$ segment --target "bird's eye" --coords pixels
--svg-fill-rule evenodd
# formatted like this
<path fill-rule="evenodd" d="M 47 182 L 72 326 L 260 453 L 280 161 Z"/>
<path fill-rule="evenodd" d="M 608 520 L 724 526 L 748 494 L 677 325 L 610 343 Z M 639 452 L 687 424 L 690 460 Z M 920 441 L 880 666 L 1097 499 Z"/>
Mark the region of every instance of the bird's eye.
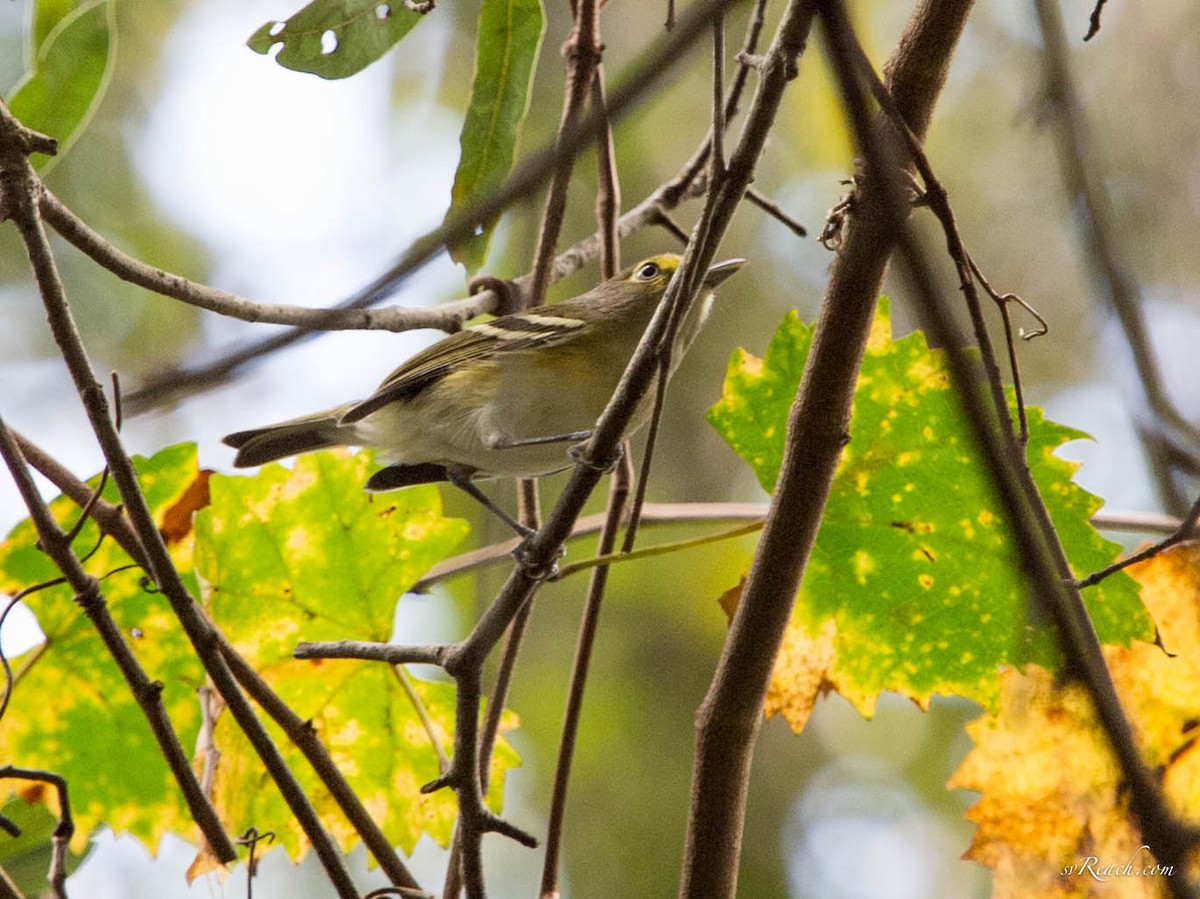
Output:
<path fill-rule="evenodd" d="M 640 281 L 649 281 L 658 277 L 660 273 L 660 268 L 658 264 L 653 262 L 647 262 L 639 267 L 635 275 L 636 279 Z"/>

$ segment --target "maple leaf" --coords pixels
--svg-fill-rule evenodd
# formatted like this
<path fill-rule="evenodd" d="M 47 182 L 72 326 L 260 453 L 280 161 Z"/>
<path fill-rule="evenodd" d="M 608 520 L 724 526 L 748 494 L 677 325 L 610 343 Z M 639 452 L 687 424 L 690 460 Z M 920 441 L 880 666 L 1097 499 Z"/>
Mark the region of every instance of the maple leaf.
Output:
<path fill-rule="evenodd" d="M 799 732 L 822 690 L 836 690 L 869 716 L 881 690 L 894 690 L 926 707 L 935 693 L 962 695 L 994 709 L 999 695 L 998 673 L 1002 665 L 1034 660 L 1051 666 L 1057 654 L 1051 632 L 1032 621 L 1025 582 L 1015 561 L 1013 541 L 957 401 L 942 354 L 928 348 L 919 332 L 893 341 L 885 300 L 875 321 L 854 395 L 850 442 L 844 450 L 769 691 L 766 714 L 780 713 Z M 739 349 L 731 360 L 721 400 L 709 412 L 710 422 L 753 469 L 765 490 L 772 491 L 782 462 L 788 417 L 814 333 L 790 312 L 761 360 Z M 1086 434 L 1045 420 L 1038 409 L 1030 408 L 1027 460 L 1078 575 L 1108 565 L 1121 547 L 1101 537 L 1088 522 L 1102 502 L 1070 481 L 1077 466 L 1054 455 L 1060 445 Z M 1085 599 L 1102 641 L 1121 642 L 1152 635 L 1133 580 L 1121 574 L 1086 592 Z"/>
<path fill-rule="evenodd" d="M 994 897 L 1159 897 L 1167 894 L 1165 877 L 1187 877 L 1194 883 L 1200 870 L 1162 872 L 1130 814 L 1122 776 L 1088 699 L 1079 686 L 1059 687 L 1050 673 L 1038 665 L 1004 672 L 1000 708 L 967 725 L 975 746 L 947 785 L 982 793 L 966 816 L 979 825 L 967 857 L 993 868 Z M 1200 752 L 1196 722 L 1200 720 L 1200 543 L 1174 548 L 1129 569 L 1142 585 L 1142 597 L 1159 628 L 1162 646 L 1137 640 L 1127 647 L 1104 646 L 1104 654 L 1125 711 L 1133 725 L 1145 763 L 1159 771 L 1162 788 L 1173 812 L 1194 825 L 1200 824 Z"/>

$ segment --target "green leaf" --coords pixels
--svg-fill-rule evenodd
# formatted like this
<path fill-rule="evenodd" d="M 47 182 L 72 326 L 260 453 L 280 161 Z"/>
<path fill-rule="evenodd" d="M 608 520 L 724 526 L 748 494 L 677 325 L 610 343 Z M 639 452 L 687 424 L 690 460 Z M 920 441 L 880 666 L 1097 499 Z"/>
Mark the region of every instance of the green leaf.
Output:
<path fill-rule="evenodd" d="M 82 852 L 92 831 L 103 822 L 139 837 L 152 849 L 165 830 L 190 835 L 194 826 L 142 713 L 117 668 L 67 586 L 61 585 L 31 593 L 25 600 L 45 634 L 45 642 L 12 662 L 16 680 L 9 708 L 0 729 L 0 756 L 18 766 L 51 770 L 67 778 L 77 829 L 72 848 Z M 200 720 L 195 691 L 204 681 L 203 671 L 164 598 L 143 588 L 140 569 L 121 570 L 133 562 L 110 538 L 100 542 L 96 525 L 89 520 L 73 543 L 88 572 L 99 578 L 108 609 L 149 677 L 163 683 L 162 702 L 185 748 L 193 747 Z M 165 449 L 150 459 L 134 459 L 152 513 L 161 524 L 198 481 L 194 444 Z M 31 521 L 19 523 L 0 546 L 0 593 L 12 593 L 55 577 L 59 572 L 38 548 Z M 77 505 L 62 496 L 50 504 L 56 520 L 68 527 L 80 518 Z M 190 583 L 187 545 L 174 545 L 176 561 Z M 109 501 L 118 501 L 111 480 L 103 493 Z"/>
<path fill-rule="evenodd" d="M 806 572 L 768 704 L 769 711 L 782 711 L 795 728 L 802 725 L 820 688 L 832 686 L 869 714 L 879 690 L 895 690 L 925 705 L 934 692 L 967 696 L 993 709 L 997 699 L 999 667 L 1029 660 L 1051 665 L 1056 655 L 1046 629 L 1033 626 L 1024 580 L 1013 562 L 1014 544 L 954 394 L 941 353 L 929 350 L 918 332 L 893 342 L 885 301 L 876 321 L 855 392 L 849 443 L 840 461 L 819 535 Z M 812 331 L 790 312 L 761 360 L 739 350 L 731 362 L 722 399 L 710 411 L 708 419 L 754 470 L 765 489 L 772 490 L 780 468 L 789 411 L 812 340 Z M 1102 502 L 1070 482 L 1077 467 L 1053 454 L 1064 443 L 1087 435 L 1045 420 L 1038 409 L 1030 409 L 1027 460 L 1078 576 L 1111 563 L 1120 547 L 1098 535 L 1088 521 Z M 1152 638 L 1153 631 L 1132 579 L 1122 573 L 1085 592 L 1085 598 L 1102 642 L 1113 643 Z"/>
<path fill-rule="evenodd" d="M 460 137 L 461 154 L 447 219 L 472 200 L 497 188 L 511 169 L 522 126 L 528 110 L 533 80 L 545 25 L 541 0 L 483 0 L 480 11 L 474 77 L 471 99 Z M 450 248 L 452 259 L 465 264 L 469 271 L 476 272 L 485 261 L 495 222 L 491 222 L 469 240 Z"/>
<path fill-rule="evenodd" d="M 59 154 L 55 157 L 34 155 L 34 164 L 44 172 L 62 156 L 85 127 L 105 93 L 115 54 L 116 36 L 113 24 L 111 4 L 106 0 L 97 0 L 79 5 L 61 0 L 40 0 L 36 3 L 30 37 L 33 49 L 31 66 L 10 94 L 8 105 L 13 114 L 29 128 L 59 140 Z"/>
<path fill-rule="evenodd" d="M 279 64 L 290 69 L 314 74 L 327 79 L 345 78 L 355 74 L 380 58 L 421 20 L 422 15 L 407 8 L 401 0 L 314 0 L 285 21 L 270 21 L 261 26 L 247 41 L 249 48 L 265 55 L 277 44 L 283 45 L 275 58 Z"/>
<path fill-rule="evenodd" d="M 34 794 L 34 802 L 14 797 L 5 803 L 0 813 L 20 829 L 20 834 L 15 837 L 7 835 L 0 842 L 0 867 L 12 880 L 23 896 L 39 896 L 47 894 L 49 886 L 47 877 L 52 855 L 51 837 L 58 824 L 58 817 L 50 811 L 46 803 L 36 800 L 44 796 L 48 797 L 53 790 L 44 789 L 42 784 L 30 784 L 30 793 Z M 66 867 L 69 873 L 74 871 L 83 860 L 80 855 L 68 851 Z"/>
<path fill-rule="evenodd" d="M 449 684 L 414 681 L 410 693 L 398 672 L 378 662 L 298 661 L 291 656 L 297 642 L 315 640 L 391 640 L 396 602 L 433 563 L 445 557 L 466 535 L 465 522 L 442 517 L 438 488 L 426 485 L 386 494 L 366 494 L 361 490 L 371 464 L 369 454 L 329 452 L 300 457 L 291 471 L 270 464 L 254 477 L 213 477 L 211 506 L 196 516 L 196 564 L 205 587 L 209 612 L 229 638 L 293 708 L 311 723 L 391 841 L 410 852 L 422 832 L 445 844 L 457 810 L 448 791 L 422 796 L 418 787 L 439 775 L 432 734 L 422 725 L 421 711 L 429 718 L 433 733 L 447 750 L 452 742 L 454 691 Z M 264 788 L 260 765 L 234 727 L 223 718 L 215 734 L 222 761 L 215 781 L 218 806 L 229 821 L 253 821 L 261 829 L 273 829 L 293 854 L 304 844 L 276 790 Z M 328 824 L 349 848 L 352 837 L 333 802 L 303 763 L 293 768 Z M 507 745 L 498 754 L 491 801 L 499 802 L 504 770 L 516 761 Z"/>

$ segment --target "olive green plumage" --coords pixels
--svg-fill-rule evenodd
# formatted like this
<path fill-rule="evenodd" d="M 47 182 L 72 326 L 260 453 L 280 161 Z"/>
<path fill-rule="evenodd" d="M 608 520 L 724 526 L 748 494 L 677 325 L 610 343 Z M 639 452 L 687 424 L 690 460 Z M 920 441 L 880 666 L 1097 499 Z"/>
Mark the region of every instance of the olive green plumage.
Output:
<path fill-rule="evenodd" d="M 417 483 L 449 479 L 461 484 L 472 477 L 525 477 L 550 473 L 570 465 L 565 444 L 591 429 L 611 396 L 681 259 L 672 253 L 647 258 L 578 297 L 495 319 L 450 335 L 415 355 L 389 375 L 369 398 L 308 416 L 228 435 L 224 442 L 238 450 L 234 466 L 253 466 L 295 454 L 342 445 L 380 448 L 389 466 L 370 479 L 367 489 L 392 489 Z M 743 259 L 716 264 L 706 273 L 703 289 L 678 331 L 672 358 L 676 365 L 699 331 L 712 300 L 711 290 L 745 263 Z M 627 432 L 633 433 L 650 414 L 649 400 L 641 404 Z"/>

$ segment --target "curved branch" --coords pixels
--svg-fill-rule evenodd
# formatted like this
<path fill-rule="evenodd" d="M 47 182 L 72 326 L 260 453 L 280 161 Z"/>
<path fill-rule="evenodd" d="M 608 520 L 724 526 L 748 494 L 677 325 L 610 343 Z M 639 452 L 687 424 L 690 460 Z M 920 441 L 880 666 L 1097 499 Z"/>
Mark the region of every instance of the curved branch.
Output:
<path fill-rule="evenodd" d="M 124 253 L 91 228 L 48 190 L 43 190 L 39 205 L 43 217 L 61 236 L 103 267 L 123 280 L 195 307 L 247 322 L 286 325 L 309 330 L 375 330 L 400 331 L 422 328 L 435 328 L 447 331 L 457 330 L 470 318 L 494 310 L 497 297 L 490 291 L 483 291 L 468 298 L 430 308 L 390 307 L 376 310 L 357 308 L 317 308 L 257 302 L 204 285 L 144 263 Z"/>
<path fill-rule="evenodd" d="M 21 235 L 46 312 L 50 329 L 85 409 L 88 419 L 150 567 L 149 572 L 170 606 L 230 712 L 255 749 L 309 840 L 340 897 L 352 899 L 358 895 L 340 852 L 321 823 L 319 817 L 219 654 L 213 651 L 213 628 L 183 583 L 151 513 L 133 465 L 115 425 L 103 387 L 98 382 L 69 305 L 38 206 L 41 183 L 13 136 L 15 121 L 6 107 L 0 102 L 0 165 L 7 211 Z"/>
<path fill-rule="evenodd" d="M 415 240 L 390 269 L 340 304 L 338 308 L 366 308 L 376 304 L 396 290 L 400 283 L 449 245 L 471 237 L 478 223 L 495 219 L 512 204 L 536 192 L 563 155 L 575 156 L 594 141 L 605 123 L 594 111 L 564 136 L 560 145 L 542 148 L 519 163 L 499 188 L 456 212 L 443 225 Z M 311 330 L 297 329 L 237 348 L 220 358 L 203 365 L 172 371 L 126 397 L 126 404 L 134 415 L 224 382 L 246 365 L 265 355 L 314 336 Z M 606 114 L 614 122 L 630 111 L 643 96 L 686 52 L 706 30 L 715 11 L 733 5 L 737 0 L 700 0 L 689 9 L 670 33 L 639 58 L 620 85 L 610 93 Z M 551 279 L 565 277 L 599 254 L 599 237 L 594 234 L 554 260 Z M 621 218 L 621 233 L 656 221 L 661 215 L 661 206 L 669 203 L 666 192 L 655 191 L 640 208 Z M 692 179 L 674 180 L 666 187 L 680 195 L 693 188 Z"/>

